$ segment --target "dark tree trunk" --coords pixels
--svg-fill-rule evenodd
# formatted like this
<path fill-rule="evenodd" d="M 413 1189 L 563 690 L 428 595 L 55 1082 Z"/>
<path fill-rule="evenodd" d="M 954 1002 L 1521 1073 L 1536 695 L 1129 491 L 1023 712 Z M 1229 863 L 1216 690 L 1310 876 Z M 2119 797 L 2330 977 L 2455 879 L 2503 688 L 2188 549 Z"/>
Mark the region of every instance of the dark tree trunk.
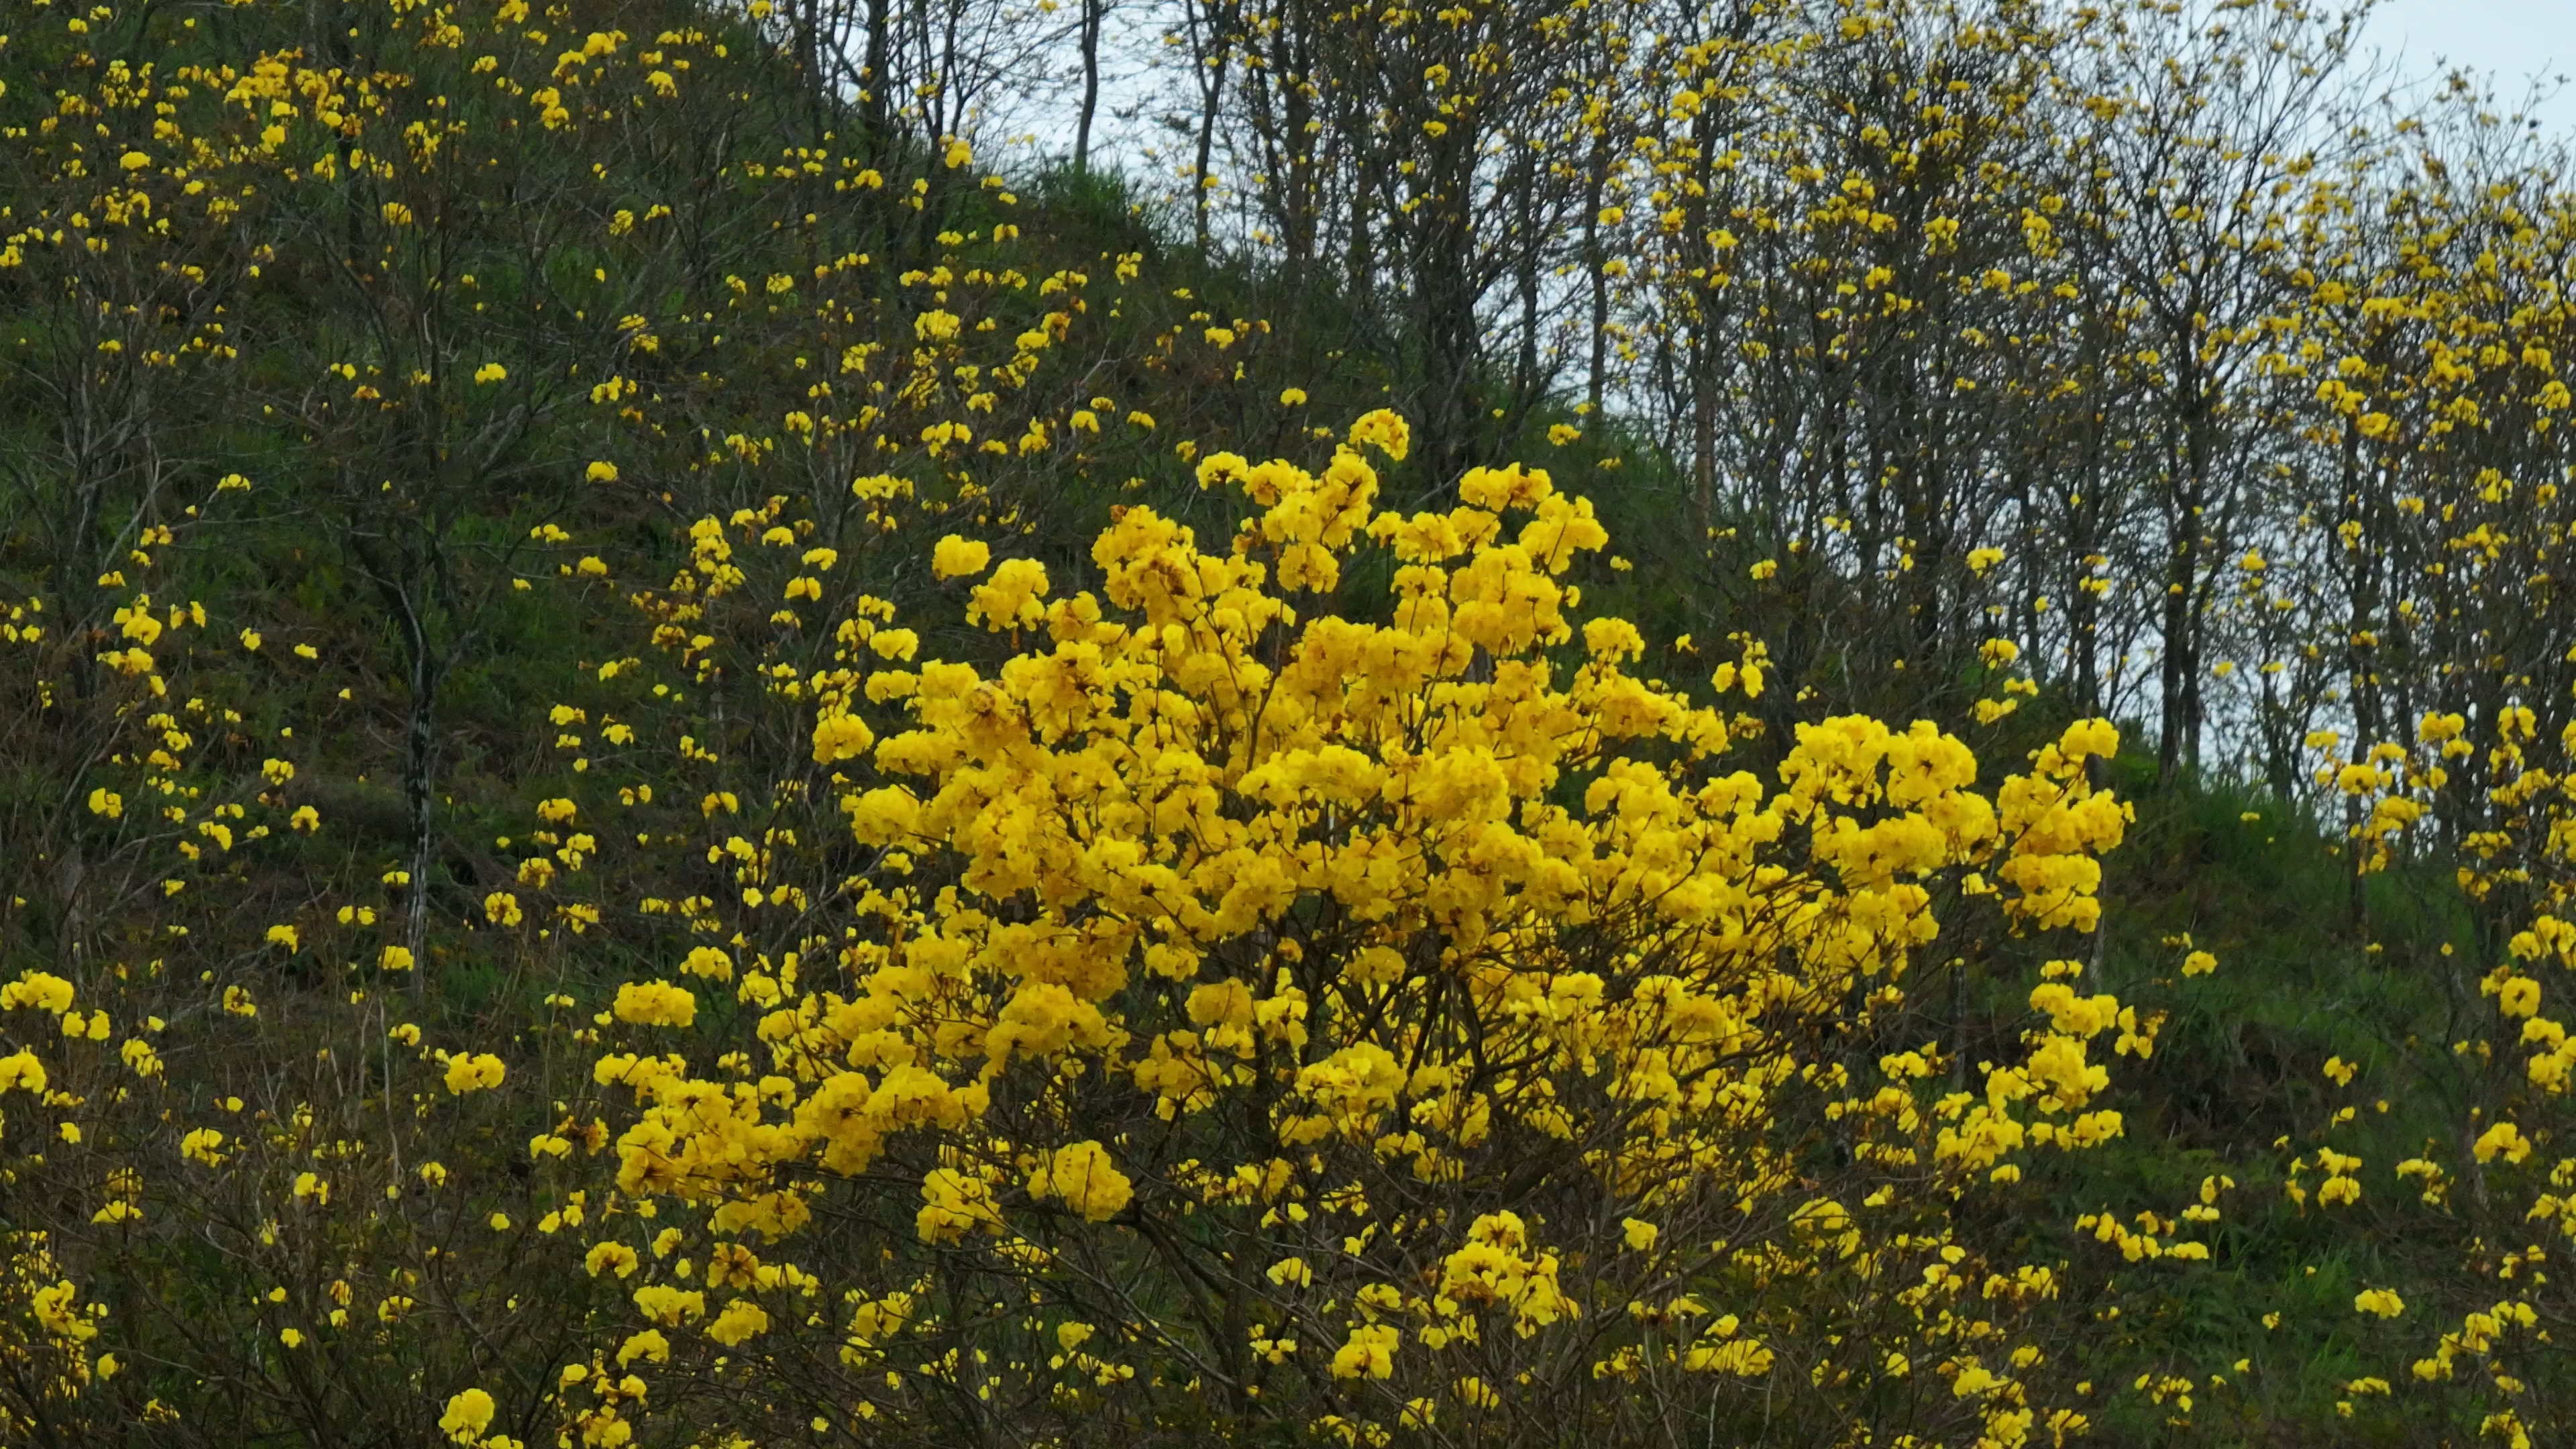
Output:
<path fill-rule="evenodd" d="M 871 159 L 882 165 L 888 158 L 891 147 L 891 110 L 888 93 L 888 70 L 891 63 L 892 0 L 867 0 L 865 55 L 861 95 L 861 112 Z"/>
<path fill-rule="evenodd" d="M 1207 29 L 1200 56 L 1202 101 L 1196 144 L 1192 182 L 1195 249 L 1202 258 L 1209 252 L 1211 223 L 1210 174 L 1216 130 L 1220 116 L 1225 82 L 1227 41 L 1217 28 L 1218 15 L 1211 6 L 1203 12 Z"/>
<path fill-rule="evenodd" d="M 1083 0 L 1079 43 L 1083 76 L 1083 90 L 1074 155 L 1074 166 L 1077 171 L 1088 172 L 1092 130 L 1097 109 L 1100 84 L 1099 44 L 1109 0 Z"/>

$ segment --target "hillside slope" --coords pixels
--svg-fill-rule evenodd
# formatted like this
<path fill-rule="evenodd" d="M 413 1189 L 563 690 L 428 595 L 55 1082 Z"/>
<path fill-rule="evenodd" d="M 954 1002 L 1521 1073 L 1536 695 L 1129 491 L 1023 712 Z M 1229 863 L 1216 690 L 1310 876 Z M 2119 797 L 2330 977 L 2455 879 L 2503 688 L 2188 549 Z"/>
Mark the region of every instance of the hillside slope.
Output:
<path fill-rule="evenodd" d="M 2527 707 L 2398 709 L 2389 740 L 2312 736 L 2262 789 L 2199 772 L 2014 635 L 1984 548 L 1923 549 L 1938 599 L 1788 541 L 1812 521 L 1716 498 L 1649 422 L 1534 392 L 1441 442 L 1418 416 L 1420 339 L 1358 292 L 1208 245 L 1104 173 L 999 174 L 969 146 L 821 101 L 778 34 L 677 1 L 33 6 L 0 54 L 0 1063 L 0 1444 L 1549 1443 L 2544 1442 L 2568 1420 L 2567 1299 L 2544 1269 L 2562 1220 L 2565 1035 L 2545 1013 L 2576 934 L 2554 916 L 2570 847 L 2558 746 Z"/>

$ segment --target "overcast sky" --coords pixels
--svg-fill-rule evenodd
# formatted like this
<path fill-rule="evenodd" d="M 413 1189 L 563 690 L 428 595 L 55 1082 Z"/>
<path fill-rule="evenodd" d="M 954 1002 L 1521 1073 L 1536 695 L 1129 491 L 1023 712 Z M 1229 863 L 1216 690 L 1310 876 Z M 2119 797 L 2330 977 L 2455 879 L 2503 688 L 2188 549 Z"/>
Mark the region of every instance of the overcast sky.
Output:
<path fill-rule="evenodd" d="M 2387 0 L 2369 21 L 2369 41 L 2397 60 L 2409 76 L 2434 73 L 2437 60 L 2494 75 L 2500 100 L 2518 100 L 2530 75 L 2576 72 L 2576 0 Z M 2576 88 L 2562 86 L 2537 114 L 2551 130 L 2564 134 L 2576 131 Z"/>
<path fill-rule="evenodd" d="M 2576 0 L 2381 0 L 2365 28 L 2364 48 L 2376 47 L 2401 75 L 2424 80 L 2437 77 L 2445 66 L 2460 66 L 2491 77 L 2496 95 L 2509 106 L 2524 99 L 2531 78 L 2576 73 Z M 1171 140 L 1136 119 L 1112 115 L 1122 107 L 1150 110 L 1167 99 L 1169 76 L 1128 67 L 1108 79 L 1099 136 L 1102 149 L 1134 162 L 1140 145 L 1152 143 L 1159 155 L 1147 168 L 1162 176 L 1172 163 Z M 1070 149 L 1070 129 L 1058 97 L 1045 114 L 1016 115 L 1002 123 L 1021 143 L 1059 154 Z M 1133 56 L 1157 50 L 1152 38 L 1165 13 L 1161 9 L 1129 4 L 1112 9 L 1112 26 L 1121 33 L 1113 48 Z M 2576 140 L 2576 86 L 2559 85 L 2536 113 L 2549 131 Z"/>

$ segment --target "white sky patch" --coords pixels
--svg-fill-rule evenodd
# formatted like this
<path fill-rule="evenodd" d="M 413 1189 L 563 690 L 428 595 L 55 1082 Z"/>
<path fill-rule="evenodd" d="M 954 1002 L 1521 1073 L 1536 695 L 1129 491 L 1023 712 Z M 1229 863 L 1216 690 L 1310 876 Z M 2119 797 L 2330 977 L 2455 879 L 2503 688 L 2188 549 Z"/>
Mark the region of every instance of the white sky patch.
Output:
<path fill-rule="evenodd" d="M 2447 68 L 2463 68 L 2488 78 L 2498 101 L 2508 110 L 2523 104 L 2538 78 L 2545 97 L 2532 112 L 2546 134 L 2576 135 L 2576 88 L 2554 78 L 2576 72 L 2576 5 L 2566 0 L 2388 0 L 2371 15 L 2365 30 L 2365 45 L 2376 47 L 2403 77 L 2421 81 L 2437 77 Z"/>

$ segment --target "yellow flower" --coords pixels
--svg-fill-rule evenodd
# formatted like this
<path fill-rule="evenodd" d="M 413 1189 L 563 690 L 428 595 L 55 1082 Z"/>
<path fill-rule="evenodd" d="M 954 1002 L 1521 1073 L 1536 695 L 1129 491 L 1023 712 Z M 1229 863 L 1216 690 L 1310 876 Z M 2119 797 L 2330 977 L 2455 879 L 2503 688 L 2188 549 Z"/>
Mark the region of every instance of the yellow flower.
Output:
<path fill-rule="evenodd" d="M 943 580 L 981 574 L 989 562 L 990 550 L 987 544 L 952 534 L 941 539 L 934 547 L 932 564 L 934 576 Z"/>
<path fill-rule="evenodd" d="M 473 381 L 479 385 L 488 385 L 505 380 L 508 375 L 506 367 L 496 362 L 488 362 L 478 367 L 473 376 Z"/>
<path fill-rule="evenodd" d="M 592 461 L 585 470 L 585 480 L 594 483 L 609 483 L 618 481 L 621 475 L 615 463 L 604 461 Z"/>
<path fill-rule="evenodd" d="M 58 1340 L 84 1341 L 95 1336 L 97 1331 L 74 1302 L 78 1292 L 75 1285 L 65 1280 L 36 1290 L 29 1295 L 30 1312 L 47 1335 Z"/>
<path fill-rule="evenodd" d="M 667 1284 L 654 1284 L 635 1290 L 632 1296 L 640 1312 L 649 1320 L 667 1326 L 676 1326 L 685 1321 L 694 1321 L 705 1316 L 704 1294 L 693 1290 L 682 1290 Z"/>
<path fill-rule="evenodd" d="M 1043 565 L 1034 559 L 1010 558 L 993 571 L 990 581 L 971 590 L 967 615 L 969 622 L 980 622 L 996 632 L 1009 628 L 1035 627 L 1044 617 L 1043 606 L 1038 602 L 1049 590 L 1049 581 Z"/>
<path fill-rule="evenodd" d="M 2473 1145 L 2473 1155 L 2478 1162 L 2486 1163 L 2501 1155 L 2508 1163 L 2519 1164 L 2527 1158 L 2532 1150 L 2531 1144 L 2515 1123 L 2501 1120 L 2488 1129 Z"/>
<path fill-rule="evenodd" d="M 971 1230 L 998 1234 L 1004 1226 L 988 1184 L 950 1167 L 935 1168 L 925 1176 L 922 1192 L 924 1204 L 916 1216 L 916 1233 L 925 1242 L 954 1242 Z"/>
<path fill-rule="evenodd" d="M 812 736 L 812 756 L 816 763 L 827 765 L 864 755 L 875 740 L 873 732 L 856 716 L 844 713 L 831 713 L 818 718 Z"/>
<path fill-rule="evenodd" d="M 708 1336 L 728 1348 L 735 1348 L 752 1337 L 767 1331 L 770 1317 L 758 1304 L 746 1299 L 736 1298 L 730 1302 L 706 1328 Z"/>
<path fill-rule="evenodd" d="M 1090 1221 L 1107 1221 L 1126 1207 L 1133 1197 L 1132 1182 L 1114 1166 L 1105 1149 L 1096 1141 L 1082 1141 L 1057 1149 L 1050 1159 L 1033 1173 L 1029 1185 L 1033 1198 L 1058 1200 Z"/>
<path fill-rule="evenodd" d="M 497 1407 L 491 1395 L 479 1388 L 469 1388 L 449 1398 L 438 1426 L 454 1442 L 465 1444 L 478 1440 L 490 1426 Z"/>
<path fill-rule="evenodd" d="M 1348 437 L 1351 444 L 1373 446 L 1393 461 L 1403 461 L 1409 450 L 1410 428 L 1404 418 L 1391 410 L 1377 409 L 1364 414 L 1352 425 Z"/>
<path fill-rule="evenodd" d="M 2512 976 L 2502 982 L 2496 992 L 2498 1007 L 2501 1014 L 2510 1019 L 2526 1019 L 2537 1014 L 2542 994 L 2540 983 L 2530 977 Z"/>
<path fill-rule="evenodd" d="M 444 1078 L 445 1085 L 451 1094 L 460 1095 L 501 1086 L 506 1074 L 505 1065 L 498 1057 L 488 1053 L 472 1054 L 458 1053 L 448 1058 Z"/>
<path fill-rule="evenodd" d="M 2405 1306 L 2399 1295 L 2391 1289 L 2366 1289 L 2357 1294 L 2354 1300 L 2354 1307 L 2357 1312 L 2372 1314 L 2385 1319 L 2392 1319 L 2402 1314 Z"/>
<path fill-rule="evenodd" d="M 631 1024 L 687 1028 L 694 1023 L 696 1002 L 692 993 L 665 980 L 643 983 L 628 982 L 620 986 L 612 1007 L 616 1019 Z"/>
<path fill-rule="evenodd" d="M 1756 1340 L 1745 1338 L 1694 1344 L 1685 1358 L 1685 1367 L 1693 1371 L 1719 1373 L 1748 1378 L 1760 1377 L 1768 1373 L 1774 1361 L 1773 1351 Z M 1953 1385 L 1954 1392 L 1963 1397 L 1995 1382 L 1991 1373 L 1981 1369 L 1971 1368 L 1963 1371 Z M 1963 1381 L 1970 1386 L 1963 1391 L 1959 1386 Z"/>
<path fill-rule="evenodd" d="M 1401 1334 L 1396 1328 L 1381 1323 L 1352 1328 L 1346 1343 L 1335 1352 L 1329 1369 L 1335 1378 L 1360 1378 L 1385 1379 L 1391 1377 L 1393 1365 L 1392 1356 L 1400 1344 Z"/>
<path fill-rule="evenodd" d="M 37 1094 L 44 1090 L 44 1063 L 36 1059 L 36 1053 L 22 1047 L 6 1057 L 0 1057 L 0 1094 L 15 1087 Z"/>

